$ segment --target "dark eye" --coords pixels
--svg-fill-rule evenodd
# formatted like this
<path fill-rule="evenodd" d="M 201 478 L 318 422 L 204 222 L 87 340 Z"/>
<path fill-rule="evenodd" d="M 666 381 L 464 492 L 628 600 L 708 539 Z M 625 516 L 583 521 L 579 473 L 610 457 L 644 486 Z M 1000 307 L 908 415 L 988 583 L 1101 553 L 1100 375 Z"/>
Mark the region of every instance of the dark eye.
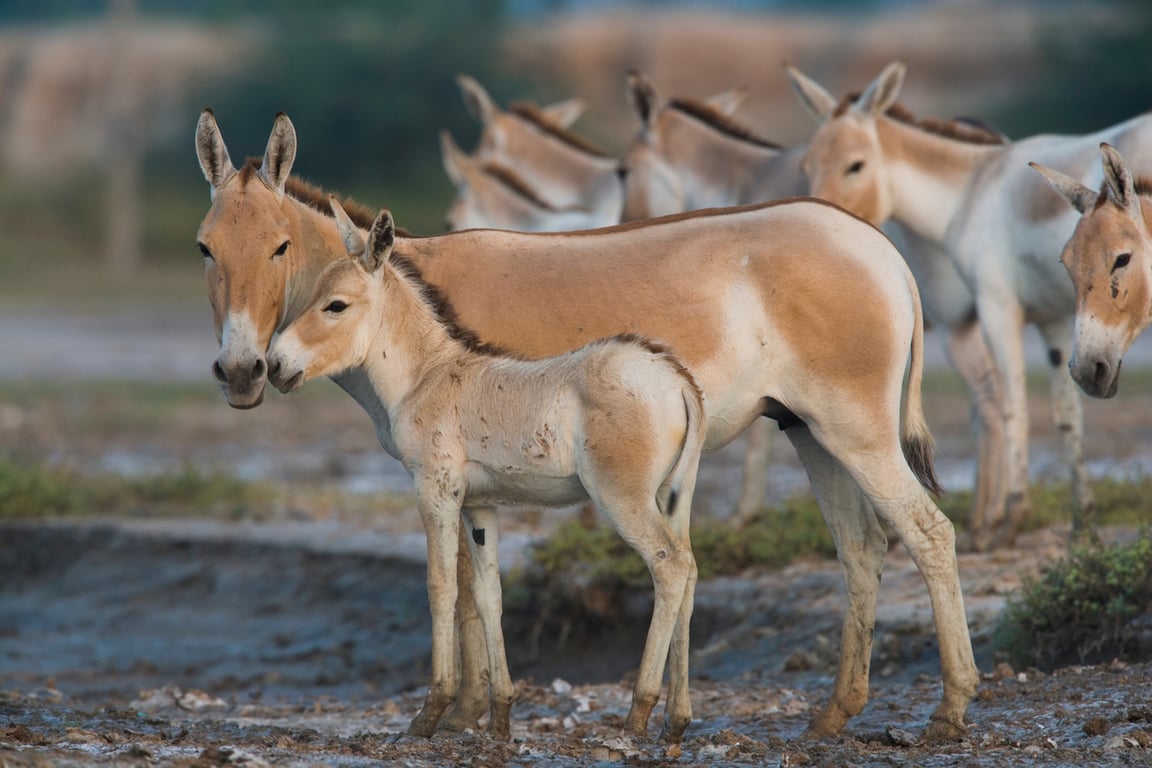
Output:
<path fill-rule="evenodd" d="M 1118 256 L 1115 261 L 1112 268 L 1112 272 L 1122 268 L 1129 264 L 1131 257 L 1131 253 L 1123 253 Z"/>
<path fill-rule="evenodd" d="M 290 241 L 285 241 L 280 245 L 278 249 L 274 252 L 273 257 L 279 257 L 284 255 L 289 246 Z"/>
<path fill-rule="evenodd" d="M 845 173 L 847 175 L 856 174 L 863 170 L 865 164 L 863 160 L 859 160 L 852 163 L 847 169 Z"/>
<path fill-rule="evenodd" d="M 203 257 L 206 259 L 212 260 L 213 256 L 211 252 L 205 244 L 197 242 L 197 245 Z"/>
<path fill-rule="evenodd" d="M 324 307 L 324 312 L 335 314 L 339 314 L 346 310 L 349 306 L 346 302 L 339 300 L 334 300 Z"/>

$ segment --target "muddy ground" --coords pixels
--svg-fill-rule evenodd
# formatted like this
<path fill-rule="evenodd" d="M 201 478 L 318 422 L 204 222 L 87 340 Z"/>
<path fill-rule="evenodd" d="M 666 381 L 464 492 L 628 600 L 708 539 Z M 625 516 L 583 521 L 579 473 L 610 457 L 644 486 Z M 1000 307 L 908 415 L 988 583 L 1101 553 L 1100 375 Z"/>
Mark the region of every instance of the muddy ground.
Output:
<path fill-rule="evenodd" d="M 753 572 L 699 584 L 693 628 L 693 721 L 681 750 L 620 737 L 649 609 L 647 593 L 632 596 L 614 619 L 576 628 L 565 639 L 549 629 L 533 644 L 538 617 L 509 610 L 504 619 L 519 697 L 513 708 L 513 741 L 504 745 L 472 733 L 421 740 L 404 735 L 427 681 L 429 624 L 418 519 L 410 508 L 376 517 L 289 506 L 265 520 L 161 519 L 104 513 L 84 520 L 13 523 L 0 526 L 0 766 L 441 765 L 585 766 L 590 765 L 1075 766 L 1152 764 L 1152 664 L 1118 662 L 1051 673 L 1010 669 L 996 659 L 989 636 L 1006 597 L 1029 574 L 1064 553 L 1064 533 L 1058 528 L 1031 533 L 1010 550 L 959 558 L 969 618 L 983 680 L 966 740 L 930 747 L 916 741 L 941 693 L 929 603 L 921 579 L 897 542 L 891 550 L 882 585 L 870 703 L 839 739 L 813 743 L 798 740 L 810 715 L 830 694 L 844 594 L 836 563 L 804 559 L 779 572 Z M 77 395 L 60 400 L 0 406 L 0 435 L 60 466 L 143 473 L 189 462 L 289 485 L 330 483 L 407 493 L 403 472 L 375 446 L 368 420 L 341 397 L 271 398 L 258 410 L 241 414 L 210 398 L 170 404 L 162 420 L 94 417 L 88 410 L 112 407 Z M 1095 473 L 1141 471 L 1152 443 L 1152 394 L 1124 390 L 1119 401 L 1088 403 L 1088 447 Z M 928 398 L 929 419 L 939 442 L 942 473 L 952 488 L 971 480 L 966 404 L 947 387 Z M 697 514 L 722 516 L 731 508 L 741 451 L 739 443 L 705 460 Z M 502 548 L 506 566 L 568 511 L 533 519 L 509 512 Z M 1035 471 L 1050 475 L 1060 452 L 1041 398 L 1033 407 Z M 770 496 L 789 495 L 804 483 L 789 447 L 780 440 Z"/>

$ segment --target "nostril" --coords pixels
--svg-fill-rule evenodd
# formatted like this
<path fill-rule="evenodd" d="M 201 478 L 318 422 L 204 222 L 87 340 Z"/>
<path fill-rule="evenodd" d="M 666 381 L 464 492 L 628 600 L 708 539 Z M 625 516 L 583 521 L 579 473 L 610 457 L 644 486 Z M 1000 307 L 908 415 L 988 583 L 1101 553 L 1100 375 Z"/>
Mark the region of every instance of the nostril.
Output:
<path fill-rule="evenodd" d="M 264 359 L 257 359 L 253 366 L 251 373 L 251 377 L 253 381 L 258 381 L 264 377 L 266 366 Z"/>
<path fill-rule="evenodd" d="M 281 368 L 280 364 L 278 360 L 273 360 L 269 368 L 269 376 L 275 378 L 279 373 Z"/>
<path fill-rule="evenodd" d="M 224 384 L 228 383 L 227 377 L 223 369 L 218 360 L 213 362 L 212 368 L 212 372 L 217 381 Z"/>
<path fill-rule="evenodd" d="M 1101 383 L 1106 379 L 1108 372 L 1108 366 L 1102 362 L 1096 362 L 1094 369 L 1094 382 Z"/>

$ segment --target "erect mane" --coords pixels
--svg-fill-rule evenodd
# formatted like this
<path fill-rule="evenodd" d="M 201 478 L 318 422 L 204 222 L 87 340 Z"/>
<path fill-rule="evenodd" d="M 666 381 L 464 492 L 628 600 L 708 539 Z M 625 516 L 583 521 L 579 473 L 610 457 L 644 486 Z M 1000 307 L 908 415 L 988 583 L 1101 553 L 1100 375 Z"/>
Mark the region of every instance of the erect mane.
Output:
<path fill-rule="evenodd" d="M 1134 191 L 1138 197 L 1152 199 L 1152 177 L 1144 175 L 1134 176 Z M 1110 194 L 1107 180 L 1104 180 L 1101 184 L 1095 204 L 1094 208 L 1098 209 L 1103 206 L 1112 199 Z"/>
<path fill-rule="evenodd" d="M 534 103 L 521 101 L 513 103 L 509 106 L 508 111 L 533 124 L 549 135 L 577 150 L 596 157 L 607 159 L 611 156 L 597 148 L 581 137 L 561 126 L 551 119 Z"/>
<path fill-rule="evenodd" d="M 1138 196 L 1152 198 L 1152 176 L 1147 176 L 1141 175 L 1134 178 L 1135 191 Z"/>
<path fill-rule="evenodd" d="M 884 114 L 898 122 L 923 130 L 928 133 L 966 143 L 980 145 L 1005 145 L 1010 142 L 1003 134 L 981 121 L 970 118 L 945 119 L 937 118 L 917 118 L 915 114 L 899 103 L 895 103 Z M 833 113 L 833 117 L 840 116 L 847 112 L 858 98 L 860 94 L 849 94 L 840 101 Z"/>
<path fill-rule="evenodd" d="M 480 169 L 484 173 L 488 174 L 515 194 L 525 199 L 536 207 L 551 211 L 556 210 L 554 206 L 540 198 L 525 180 L 513 170 L 505 166 L 489 162 L 483 164 Z"/>
<path fill-rule="evenodd" d="M 400 278 L 409 282 L 415 287 L 420 298 L 433 312 L 450 337 L 461 344 L 470 352 L 487 356 L 497 356 L 521 359 L 519 356 L 501 347 L 484 342 L 471 330 L 461 325 L 456 312 L 446 296 L 439 288 L 425 280 L 418 266 L 413 261 L 398 253 L 394 247 L 388 257 L 388 264 L 394 268 Z"/>
<path fill-rule="evenodd" d="M 756 135 L 749 129 L 735 121 L 725 113 L 714 107 L 702 102 L 685 99 L 677 98 L 668 101 L 668 108 L 681 112 L 702 122 L 720 132 L 733 138 L 755 144 L 769 149 L 780 150 L 784 149 L 779 145 L 768 141 Z"/>

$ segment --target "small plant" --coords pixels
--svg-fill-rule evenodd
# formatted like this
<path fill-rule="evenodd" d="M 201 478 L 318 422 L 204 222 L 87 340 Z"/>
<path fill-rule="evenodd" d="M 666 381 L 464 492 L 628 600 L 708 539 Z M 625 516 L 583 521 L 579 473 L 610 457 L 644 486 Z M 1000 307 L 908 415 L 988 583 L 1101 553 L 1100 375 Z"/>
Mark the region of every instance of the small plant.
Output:
<path fill-rule="evenodd" d="M 1049 669 L 1063 664 L 1098 662 L 1125 655 L 1127 651 L 1124 630 L 1131 620 L 1147 611 L 1152 603 L 1152 534 L 1146 528 L 1137 539 L 1128 543 L 1112 545 L 1095 544 L 1072 549 L 1067 557 L 1045 568 L 1038 577 L 1025 582 L 1019 594 L 1009 601 L 995 632 L 996 644 L 1014 664 Z"/>

